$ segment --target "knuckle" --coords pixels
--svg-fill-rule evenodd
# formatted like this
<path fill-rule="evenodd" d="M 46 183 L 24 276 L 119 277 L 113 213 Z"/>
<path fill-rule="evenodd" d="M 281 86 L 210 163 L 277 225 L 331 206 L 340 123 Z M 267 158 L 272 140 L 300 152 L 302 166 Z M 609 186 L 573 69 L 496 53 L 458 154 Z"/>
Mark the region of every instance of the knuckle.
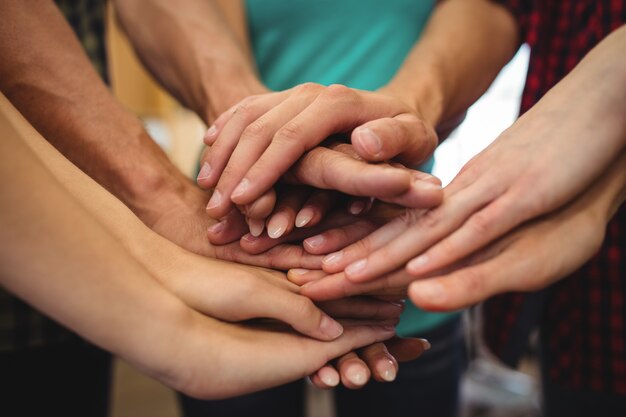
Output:
<path fill-rule="evenodd" d="M 435 212 L 435 210 L 430 210 L 423 212 L 417 210 L 409 209 L 404 209 L 401 214 L 398 215 L 397 221 L 401 222 L 407 226 L 416 225 L 431 227 L 438 223 L 439 217 Z"/>
<path fill-rule="evenodd" d="M 319 93 L 319 92 L 323 87 L 322 85 L 312 82 L 305 82 L 307 83 L 300 84 L 296 89 L 298 93 L 302 94 Z"/>
<path fill-rule="evenodd" d="M 327 87 L 322 94 L 325 100 L 335 102 L 339 102 L 348 105 L 357 105 L 359 101 L 359 97 L 358 93 L 354 90 L 346 86 L 338 84 L 334 84 Z"/>
<path fill-rule="evenodd" d="M 302 137 L 304 133 L 302 127 L 298 122 L 291 120 L 279 129 L 276 136 L 284 140 L 297 143 Z"/>
<path fill-rule="evenodd" d="M 491 230 L 492 220 L 488 214 L 481 211 L 473 215 L 468 221 L 468 226 L 472 231 L 475 234 L 479 236 L 484 236 L 488 235 Z"/>
<path fill-rule="evenodd" d="M 252 123 L 245 128 L 241 136 L 242 141 L 248 140 L 252 140 L 267 133 L 268 127 L 266 123 L 262 119 L 258 119 Z"/>
<path fill-rule="evenodd" d="M 473 268 L 466 271 L 464 275 L 464 285 L 466 293 L 472 295 L 479 295 L 484 293 L 485 289 L 485 277 L 479 269 Z"/>
<path fill-rule="evenodd" d="M 316 313 L 317 309 L 312 301 L 308 298 L 301 296 L 295 296 L 292 307 L 292 315 L 299 317 L 312 317 Z"/>
<path fill-rule="evenodd" d="M 372 248 L 372 246 L 371 242 L 369 238 L 364 238 L 354 243 L 350 250 L 352 253 L 359 254 L 365 254 L 371 252 Z"/>

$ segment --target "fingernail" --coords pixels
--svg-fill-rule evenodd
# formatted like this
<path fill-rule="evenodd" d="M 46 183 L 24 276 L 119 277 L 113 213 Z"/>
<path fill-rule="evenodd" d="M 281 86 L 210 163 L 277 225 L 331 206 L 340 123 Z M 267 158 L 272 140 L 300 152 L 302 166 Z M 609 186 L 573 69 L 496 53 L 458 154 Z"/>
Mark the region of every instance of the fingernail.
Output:
<path fill-rule="evenodd" d="M 312 248 L 316 248 L 320 246 L 324 243 L 325 239 L 322 235 L 318 235 L 311 237 L 304 240 L 304 243 Z"/>
<path fill-rule="evenodd" d="M 320 331 L 325 335 L 331 338 L 331 339 L 335 339 L 339 337 L 343 332 L 343 327 L 339 323 L 327 316 L 323 314 L 319 327 Z"/>
<path fill-rule="evenodd" d="M 241 180 L 241 181 L 233 191 L 231 195 L 231 198 L 237 197 L 243 195 L 246 191 L 248 188 L 249 184 L 249 180 L 245 178 Z"/>
<path fill-rule="evenodd" d="M 312 209 L 308 207 L 306 207 L 299 211 L 299 212 L 296 217 L 295 223 L 296 227 L 300 228 L 303 227 L 309 223 L 313 217 L 314 213 Z"/>
<path fill-rule="evenodd" d="M 419 181 L 415 182 L 415 184 L 419 189 L 431 191 L 429 190 L 441 190 L 442 188 L 441 184 L 437 184 L 432 182 L 424 181 Z"/>
<path fill-rule="evenodd" d="M 211 125 L 205 134 L 205 139 L 212 139 L 217 133 L 218 128 L 214 125 Z"/>
<path fill-rule="evenodd" d="M 321 380 L 328 386 L 330 387 L 334 387 L 338 385 L 340 381 L 339 382 L 339 377 L 337 373 L 335 372 L 324 372 L 324 375 L 320 375 Z"/>
<path fill-rule="evenodd" d="M 431 343 L 426 339 L 421 338 L 419 339 L 423 347 L 424 351 L 430 350 L 431 348 Z"/>
<path fill-rule="evenodd" d="M 278 216 L 273 216 L 267 226 L 268 235 L 273 239 L 276 239 L 283 235 L 286 230 L 288 223 L 288 219 L 283 215 L 276 215 Z"/>
<path fill-rule="evenodd" d="M 250 234 L 254 237 L 258 237 L 262 234 L 264 229 L 265 223 L 263 220 L 255 219 L 249 219 L 249 226 Z"/>
<path fill-rule="evenodd" d="M 444 300 L 445 296 L 444 290 L 441 284 L 436 282 L 418 281 L 412 284 L 411 292 L 414 294 L 418 294 L 420 298 L 427 300 L 434 303 L 438 303 Z"/>
<path fill-rule="evenodd" d="M 426 265 L 428 264 L 429 260 L 429 256 L 425 255 L 422 255 L 415 258 L 408 262 L 407 266 L 407 270 L 410 272 L 417 272 L 421 269 Z"/>
<path fill-rule="evenodd" d="M 311 271 L 309 269 L 297 268 L 293 268 L 295 269 L 291 269 L 287 272 L 291 275 L 300 276 L 306 274 Z"/>
<path fill-rule="evenodd" d="M 348 368 L 346 372 L 346 376 L 349 381 L 355 385 L 360 386 L 365 384 L 367 376 L 365 372 L 360 365 L 353 365 Z"/>
<path fill-rule="evenodd" d="M 253 236 L 251 233 L 246 233 L 241 239 L 246 241 L 250 243 L 253 243 L 259 240 L 258 237 Z"/>
<path fill-rule="evenodd" d="M 197 181 L 199 181 L 208 178 L 211 172 L 211 167 L 209 163 L 205 162 L 204 162 L 199 172 L 197 177 Z"/>
<path fill-rule="evenodd" d="M 364 270 L 367 264 L 367 259 L 362 259 L 360 260 L 355 262 L 346 267 L 345 272 L 348 275 L 355 275 Z"/>
<path fill-rule="evenodd" d="M 394 381 L 396 377 L 396 369 L 393 362 L 391 360 L 387 360 L 377 364 L 377 371 L 381 378 L 388 382 Z"/>
<path fill-rule="evenodd" d="M 322 263 L 330 266 L 331 265 L 337 264 L 343 257 L 343 251 L 339 251 L 330 254 L 323 258 Z"/>
<path fill-rule="evenodd" d="M 382 149 L 382 143 L 378 135 L 375 134 L 370 128 L 364 128 L 358 131 L 358 135 L 360 139 L 362 145 L 368 153 L 372 155 L 376 155 L 380 153 Z"/>
<path fill-rule="evenodd" d="M 214 190 L 214 191 L 210 199 L 206 208 L 208 210 L 212 209 L 220 205 L 222 200 L 221 194 L 218 190 Z"/>
<path fill-rule="evenodd" d="M 353 215 L 358 215 L 363 212 L 365 208 L 365 204 L 363 201 L 359 200 L 352 203 L 349 208 L 349 212 Z"/>
<path fill-rule="evenodd" d="M 214 234 L 220 233 L 225 229 L 227 221 L 225 220 L 214 224 L 208 228 L 208 231 L 211 233 L 216 233 Z"/>

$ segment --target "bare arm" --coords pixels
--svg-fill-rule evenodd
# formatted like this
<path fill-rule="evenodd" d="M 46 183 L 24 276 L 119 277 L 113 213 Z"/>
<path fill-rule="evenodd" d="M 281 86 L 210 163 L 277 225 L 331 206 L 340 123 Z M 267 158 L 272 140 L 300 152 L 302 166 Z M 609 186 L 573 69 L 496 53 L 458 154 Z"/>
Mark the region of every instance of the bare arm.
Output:
<path fill-rule="evenodd" d="M 151 233 L 137 223 L 133 229 L 146 244 L 143 253 L 128 241 L 134 238 L 124 234 L 122 228 L 133 224 L 124 208 L 113 203 L 114 199 L 49 148 L 37 134 L 29 129 L 4 98 L 0 96 L 0 174 L 12 180 L 2 183 L 0 199 L 0 284 L 62 323 L 95 343 L 124 357 L 148 374 L 173 387 L 190 395 L 209 398 L 230 396 L 280 384 L 313 373 L 331 359 L 356 348 L 390 337 L 394 329 L 383 326 L 349 326 L 342 335 L 331 342 L 321 342 L 282 330 L 222 323 L 197 313 L 211 306 L 205 300 L 212 297 L 216 302 L 212 315 L 222 315 L 233 301 L 224 285 L 212 289 L 213 281 L 236 271 L 234 266 L 216 266 L 215 262 L 197 256 L 187 263 L 195 265 L 195 277 L 172 258 L 167 262 L 155 262 L 167 252 L 155 250 L 167 242 L 145 238 Z M 284 277 L 271 293 L 265 286 L 251 286 L 260 298 L 267 297 L 269 306 L 290 298 L 281 308 L 301 310 L 301 320 L 308 321 L 310 314 L 293 297 L 304 298 L 291 291 Z M 84 205 L 55 177 L 55 172 L 66 178 L 77 176 L 68 186 L 74 190 L 81 186 L 94 200 L 108 206 L 107 218 L 94 202 Z M 172 282 L 189 284 L 196 282 L 196 301 L 183 291 L 170 292 Z M 240 297 L 247 299 L 251 289 L 244 288 Z M 180 281 L 166 280 L 167 275 L 180 276 Z M 253 317 L 272 317 L 260 310 Z M 50 157 L 51 163 L 42 163 L 39 157 Z M 112 219 L 119 216 L 123 224 L 117 226 Z M 260 361 L 268 367 L 262 370 L 255 361 Z M 144 267 L 151 262 L 156 263 L 156 269 Z M 173 258 L 185 257 L 178 251 Z M 247 317 L 227 318 L 231 320 L 241 320 Z M 239 279 L 230 282 L 237 287 Z"/>
<path fill-rule="evenodd" d="M 258 79 L 247 46 L 246 33 L 241 33 L 245 25 L 243 6 L 239 0 L 221 2 L 214 0 L 186 0 L 173 2 L 165 0 L 146 1 L 134 0 L 117 0 L 115 4 L 119 20 L 141 59 L 160 82 L 183 103 L 195 111 L 209 125 L 217 116 L 240 100 L 250 95 L 267 91 Z M 238 20 L 229 24 L 228 18 Z M 224 13 L 219 3 L 226 9 Z"/>
<path fill-rule="evenodd" d="M 431 125 L 436 126 L 463 112 L 484 93 L 501 69 L 512 57 L 518 46 L 518 27 L 513 17 L 507 9 L 488 0 L 446 0 L 437 6 L 421 37 L 412 50 L 397 74 L 383 90 L 388 90 L 414 106 Z"/>
<path fill-rule="evenodd" d="M 25 1 L 7 0 L 0 3 L 0 10 L 4 20 L 12 22 L 0 27 L 0 89 L 44 137 L 85 172 L 121 199 L 149 225 L 154 224 L 167 206 L 185 206 L 190 201 L 203 200 L 202 194 L 169 162 L 166 156 L 148 136 L 139 120 L 119 105 L 95 72 L 74 35 L 53 2 L 30 0 Z"/>

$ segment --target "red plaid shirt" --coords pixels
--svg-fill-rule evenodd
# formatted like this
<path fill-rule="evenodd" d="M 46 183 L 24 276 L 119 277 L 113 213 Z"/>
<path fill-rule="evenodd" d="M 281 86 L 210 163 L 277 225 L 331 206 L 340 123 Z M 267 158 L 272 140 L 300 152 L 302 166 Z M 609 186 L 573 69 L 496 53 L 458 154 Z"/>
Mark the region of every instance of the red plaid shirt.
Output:
<path fill-rule="evenodd" d="M 568 389 L 626 395 L 626 206 L 622 206 L 608 226 L 606 238 L 600 251 L 578 271 L 542 293 L 529 295 L 509 294 L 494 298 L 485 304 L 485 337 L 490 348 L 507 363 L 515 364 L 526 344 L 528 333 L 535 321 L 539 321 L 547 355 L 551 358 L 547 378 Z M 530 45 L 531 51 L 528 74 L 521 105 L 522 113 L 531 107 L 551 88 L 573 69 L 586 53 L 612 31 L 626 23 L 626 0 L 498 0 L 509 8 L 519 23 L 522 41 Z"/>

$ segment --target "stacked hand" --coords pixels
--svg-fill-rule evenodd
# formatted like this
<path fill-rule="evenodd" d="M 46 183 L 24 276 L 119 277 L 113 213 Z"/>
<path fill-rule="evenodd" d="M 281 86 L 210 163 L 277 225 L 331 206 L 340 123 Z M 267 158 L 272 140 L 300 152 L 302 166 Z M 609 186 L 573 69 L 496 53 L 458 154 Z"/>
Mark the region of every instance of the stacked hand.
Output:
<path fill-rule="evenodd" d="M 429 157 L 436 143 L 436 133 L 411 107 L 389 95 L 359 91 L 340 86 L 324 86 L 308 84 L 280 93 L 270 93 L 249 97 L 218 118 L 205 137 L 205 143 L 210 146 L 204 154 L 198 184 L 204 188 L 216 187 L 206 208 L 209 215 L 221 220 L 209 228 L 209 236 L 217 255 L 242 262 L 288 269 L 296 262 L 300 268 L 320 268 L 321 257 L 309 254 L 299 245 L 284 245 L 283 242 L 298 241 L 329 228 L 344 226 L 361 231 L 362 236 L 373 227 L 364 227 L 359 217 L 369 210 L 374 199 L 410 207 L 433 207 L 441 202 L 442 192 L 439 180 L 429 175 L 406 168 L 400 162 L 416 165 Z M 329 365 L 311 378 L 319 386 L 331 386 L 326 381 L 337 383 L 340 376 L 346 386 L 357 387 L 363 385 L 371 376 L 382 381 L 395 378 L 397 362 L 384 345 L 377 344 L 336 361 L 339 372 Z M 426 345 L 421 340 L 396 340 L 388 343 L 389 350 L 401 359 L 410 359 L 419 355 Z M 341 300 L 335 306 L 345 310 L 354 300 Z M 371 298 L 363 298 L 358 302 L 382 303 Z M 350 312 L 352 318 L 359 318 L 358 313 Z M 396 156 L 394 163 L 384 162 Z M 314 249 L 315 240 L 307 243 Z M 242 236 L 240 243 L 232 242 Z M 267 235 L 261 235 L 267 226 Z"/>
<path fill-rule="evenodd" d="M 319 214 L 310 229 L 293 231 L 289 225 L 305 198 L 288 200 L 296 203 L 278 203 L 279 211 L 268 223 L 268 236 L 259 236 L 263 228 L 243 237 L 241 247 L 253 255 L 289 241 L 303 241 L 303 248 L 312 256 L 326 255 L 317 269 L 303 266 L 289 272 L 291 281 L 302 286 L 301 293 L 315 300 L 330 300 L 362 294 L 401 297 L 407 292 L 416 305 L 432 310 L 450 310 L 468 306 L 499 292 L 542 288 L 580 267 L 599 248 L 604 236 L 604 228 L 624 198 L 625 168 L 623 135 L 615 134 L 614 124 L 599 127 L 581 104 L 566 99 L 576 82 L 563 83 L 466 166 L 445 190 L 442 204 L 438 205 L 440 197 L 406 199 L 380 195 L 380 183 L 359 184 L 360 175 L 348 173 L 319 182 L 325 170 L 334 171 L 344 160 L 328 158 L 303 169 L 315 157 L 315 152 L 331 152 L 337 149 L 318 147 L 329 134 L 350 134 L 351 144 L 343 154 L 365 170 L 377 167 L 364 162 L 386 160 L 391 157 L 421 159 L 428 154 L 415 152 L 416 143 L 408 132 L 428 144 L 429 133 L 415 136 L 417 116 L 392 98 L 336 87 L 305 86 L 298 92 L 275 93 L 249 100 L 243 116 L 237 117 L 238 109 L 221 116 L 208 134 L 208 143 L 216 145 L 234 128 L 236 140 L 224 139 L 228 163 L 209 151 L 207 161 L 219 167 L 204 178 L 206 187 L 217 184 L 216 192 L 206 211 L 220 216 L 236 205 L 249 217 L 260 200 L 270 201 L 259 217 L 267 216 L 275 206 L 276 194 L 271 188 L 278 181 L 297 182 L 403 205 L 402 214 L 386 218 L 359 210 L 360 217 L 344 218 L 324 205 L 317 213 L 329 214 L 324 222 Z M 278 214 L 285 215 L 278 234 L 273 225 Z M 412 196 L 423 197 L 426 187 L 415 187 Z M 597 134 L 608 139 L 601 144 L 587 139 Z M 565 253 L 560 250 L 565 240 L 575 242 Z M 366 145 L 377 142 L 382 144 L 377 153 Z M 389 165 L 390 170 L 408 171 L 403 166 Z M 421 176 L 419 186 L 433 180 Z M 273 107 L 265 113 L 264 106 Z"/>

